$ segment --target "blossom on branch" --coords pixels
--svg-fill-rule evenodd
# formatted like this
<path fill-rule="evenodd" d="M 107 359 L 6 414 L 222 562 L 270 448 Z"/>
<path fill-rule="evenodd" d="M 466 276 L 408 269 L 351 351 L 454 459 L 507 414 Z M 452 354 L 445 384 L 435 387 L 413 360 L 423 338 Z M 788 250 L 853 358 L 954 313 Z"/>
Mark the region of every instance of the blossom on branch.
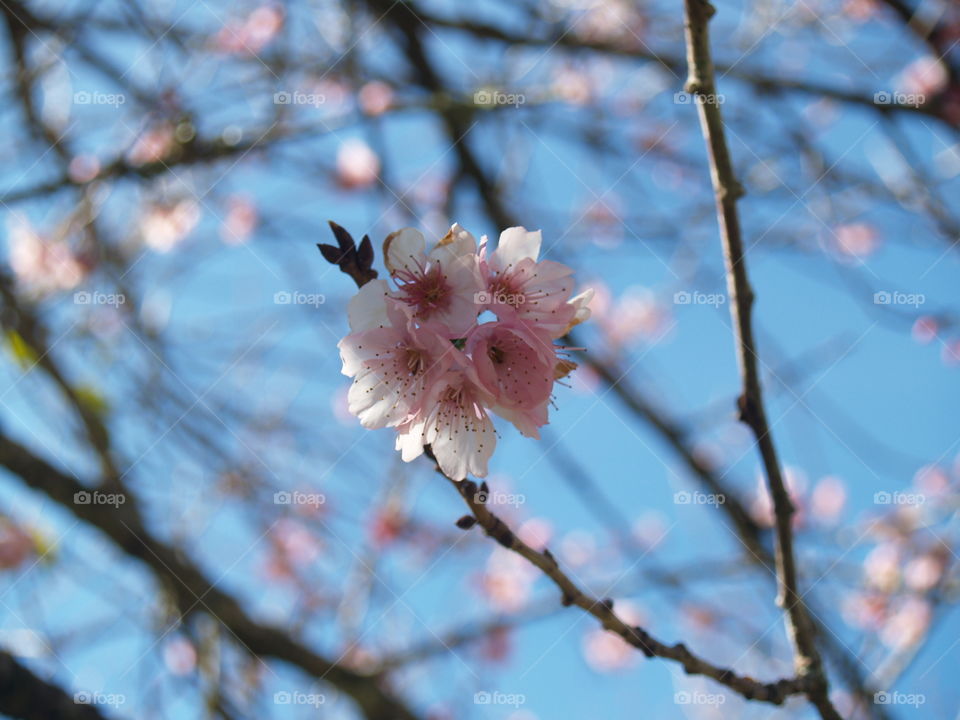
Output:
<path fill-rule="evenodd" d="M 488 253 L 486 236 L 478 244 L 473 235 L 456 224 L 428 252 L 424 235 L 411 227 L 389 234 L 383 245 L 384 261 L 393 284 L 366 276 L 357 282 L 364 283 L 347 308 L 351 331 L 339 344 L 344 374 L 355 379 L 348 394 L 348 409 L 367 428 L 393 427 L 398 432 L 396 446 L 408 463 L 430 447 L 443 473 L 455 481 L 471 475 L 484 477 L 497 440 L 490 413 L 511 422 L 525 436 L 539 438 L 538 428 L 546 424 L 553 385 L 577 366 L 559 355 L 565 348 L 554 342 L 589 317 L 590 291 L 571 298 L 573 269 L 555 261 L 539 260 L 541 235 L 518 226 L 503 231 L 496 249 Z M 341 247 L 320 246 L 329 261 L 338 262 L 355 251 L 345 231 L 335 225 Z"/>

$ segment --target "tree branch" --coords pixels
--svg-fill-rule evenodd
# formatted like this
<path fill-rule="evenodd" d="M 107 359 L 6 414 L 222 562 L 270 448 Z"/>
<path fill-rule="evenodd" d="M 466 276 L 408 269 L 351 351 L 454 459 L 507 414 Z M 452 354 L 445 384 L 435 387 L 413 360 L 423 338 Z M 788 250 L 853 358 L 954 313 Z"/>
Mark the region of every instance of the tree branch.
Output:
<path fill-rule="evenodd" d="M 735 176 L 726 141 L 709 45 L 708 22 L 716 10 L 705 0 L 685 0 L 685 28 L 689 73 L 685 89 L 695 96 L 703 134 L 706 141 L 725 261 L 731 310 L 743 391 L 738 402 L 741 420 L 751 428 L 758 445 L 774 507 L 777 545 L 778 604 L 786 610 L 788 633 L 794 648 L 795 663 L 798 676 L 810 679 L 808 696 L 825 720 L 839 720 L 840 716 L 829 701 L 827 681 L 816 645 L 811 620 L 799 592 L 791 526 L 794 508 L 786 488 L 763 402 L 751 316 L 754 294 L 749 281 L 736 201 L 744 192 Z"/>

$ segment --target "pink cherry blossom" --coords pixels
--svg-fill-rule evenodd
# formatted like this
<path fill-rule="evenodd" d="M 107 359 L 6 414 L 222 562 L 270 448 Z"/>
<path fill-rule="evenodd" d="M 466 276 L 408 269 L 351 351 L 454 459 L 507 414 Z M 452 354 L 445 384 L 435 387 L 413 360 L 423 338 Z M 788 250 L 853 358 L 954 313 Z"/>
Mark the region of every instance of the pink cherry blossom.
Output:
<path fill-rule="evenodd" d="M 398 303 L 392 301 L 386 304 L 386 312 L 393 324 L 353 333 L 344 338 L 338 345 L 343 363 L 343 373 L 355 378 L 348 395 L 348 410 L 357 416 L 365 428 L 379 428 L 399 425 L 419 413 L 428 397 L 428 392 L 456 360 L 459 352 L 448 340 L 428 325 L 418 327 Z"/>
<path fill-rule="evenodd" d="M 489 397 L 468 371 L 451 370 L 436 384 L 434 393 L 418 416 L 401 427 L 397 440 L 397 449 L 401 450 L 403 460 L 408 461 L 422 454 L 424 444 L 429 444 L 444 474 L 454 480 L 463 480 L 469 473 L 483 478 L 487 473 L 487 465 L 496 443 L 495 430 L 485 407 L 489 402 Z"/>
<path fill-rule="evenodd" d="M 472 358 L 479 380 L 495 401 L 494 412 L 513 422 L 521 433 L 539 439 L 538 427 L 547 423 L 547 408 L 553 384 L 553 369 L 557 363 L 554 346 L 549 337 L 521 325 L 508 322 L 492 322 L 476 326 L 467 336 L 466 349 Z"/>
<path fill-rule="evenodd" d="M 424 235 L 410 227 L 389 234 L 383 244 L 383 259 L 394 286 L 380 278 L 366 283 L 348 305 L 349 334 L 339 343 L 344 374 L 355 379 L 347 395 L 347 410 L 369 428 L 396 427 L 396 446 L 405 462 L 413 461 L 429 445 L 442 471 L 452 480 L 463 480 L 470 474 L 484 478 L 497 440 L 490 412 L 512 422 L 524 436 L 539 438 L 539 428 L 546 424 L 553 384 L 577 368 L 575 363 L 559 358 L 554 340 L 590 317 L 591 289 L 571 299 L 572 271 L 559 263 L 538 260 L 541 236 L 516 227 L 503 232 L 499 247 L 487 257 L 470 232 L 455 224 L 428 252 Z M 478 317 L 489 308 L 497 320 L 478 324 Z M 511 293 L 513 299 L 498 305 L 499 293 Z"/>
<path fill-rule="evenodd" d="M 538 261 L 542 240 L 540 231 L 531 232 L 522 227 L 513 227 L 502 232 L 496 250 L 481 259 L 481 268 L 484 274 L 486 291 L 482 298 L 484 306 L 502 320 L 512 320 L 526 324 L 555 338 L 566 333 L 578 309 L 567 302 L 573 289 L 572 269 L 564 264 L 547 260 Z"/>
<path fill-rule="evenodd" d="M 427 254 L 424 235 L 411 227 L 390 234 L 384 242 L 383 251 L 388 270 L 399 287 L 394 296 L 411 307 L 418 322 L 435 322 L 443 324 L 454 338 L 464 337 L 469 329 L 475 324 L 478 312 L 477 296 L 482 289 L 475 252 L 476 243 L 471 235 L 455 224 L 449 233 Z"/>

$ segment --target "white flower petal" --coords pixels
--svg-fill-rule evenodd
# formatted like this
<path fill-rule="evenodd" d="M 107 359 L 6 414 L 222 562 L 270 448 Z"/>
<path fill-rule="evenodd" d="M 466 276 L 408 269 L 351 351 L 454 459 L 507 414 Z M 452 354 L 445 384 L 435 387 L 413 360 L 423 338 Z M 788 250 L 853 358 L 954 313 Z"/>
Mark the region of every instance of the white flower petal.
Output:
<path fill-rule="evenodd" d="M 392 275 L 402 271 L 415 272 L 424 266 L 426 260 L 425 249 L 425 239 L 422 233 L 414 228 L 404 228 L 388 235 L 383 244 L 383 253 L 385 265 Z"/>
<path fill-rule="evenodd" d="M 389 288 L 385 280 L 377 279 L 366 283 L 350 301 L 348 305 L 348 320 L 353 333 L 390 325 L 387 315 L 386 306 L 386 298 L 389 293 Z"/>
<path fill-rule="evenodd" d="M 522 259 L 529 258 L 536 261 L 540 253 L 542 238 L 540 230 L 530 232 L 522 227 L 513 227 L 505 230 L 501 233 L 496 251 L 494 252 L 495 260 L 499 270 L 504 270 L 519 263 Z"/>

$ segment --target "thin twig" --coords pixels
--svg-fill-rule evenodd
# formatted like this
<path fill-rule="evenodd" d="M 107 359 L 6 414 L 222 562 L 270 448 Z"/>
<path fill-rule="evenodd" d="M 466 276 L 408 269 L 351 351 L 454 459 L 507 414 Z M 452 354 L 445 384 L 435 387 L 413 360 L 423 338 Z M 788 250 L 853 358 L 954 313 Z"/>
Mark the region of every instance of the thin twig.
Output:
<path fill-rule="evenodd" d="M 741 420 L 751 428 L 759 448 L 770 493 L 774 504 L 777 547 L 778 604 L 785 609 L 788 633 L 793 645 L 797 676 L 809 679 L 808 696 L 825 720 L 839 720 L 840 716 L 829 700 L 828 687 L 808 611 L 799 592 L 793 544 L 792 521 L 794 510 L 782 474 L 779 460 L 764 407 L 751 317 L 754 294 L 749 281 L 736 202 L 744 191 L 736 179 L 729 153 L 720 109 L 721 99 L 717 92 L 709 44 L 708 23 L 715 11 L 707 0 L 685 0 L 685 32 L 689 71 L 686 90 L 695 96 L 702 129 L 706 142 L 723 248 L 742 389 L 738 403 Z"/>

